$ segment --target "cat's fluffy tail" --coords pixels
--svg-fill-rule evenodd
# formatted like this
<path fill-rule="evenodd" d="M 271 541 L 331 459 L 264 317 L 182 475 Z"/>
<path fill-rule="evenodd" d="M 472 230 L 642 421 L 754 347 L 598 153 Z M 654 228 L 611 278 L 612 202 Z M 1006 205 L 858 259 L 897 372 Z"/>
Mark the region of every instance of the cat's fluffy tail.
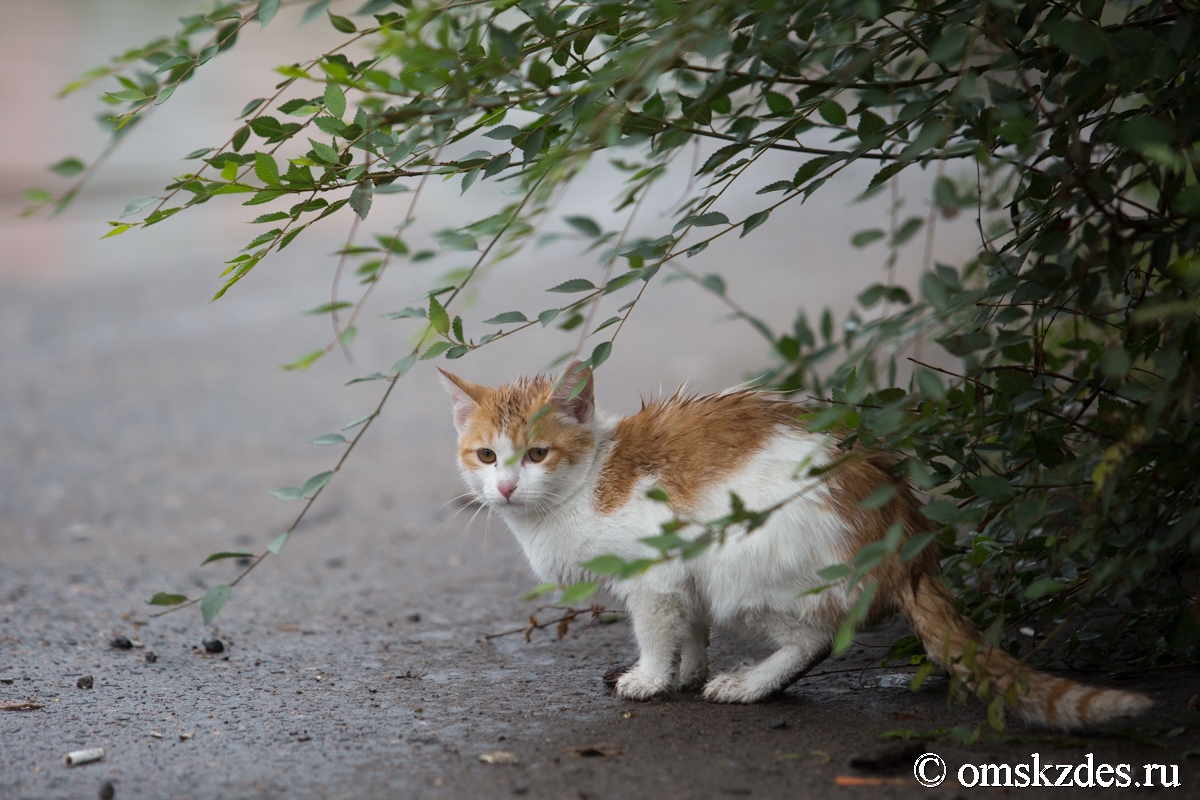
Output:
<path fill-rule="evenodd" d="M 917 575 L 899 591 L 899 604 L 932 660 L 956 676 L 981 697 L 995 697 L 1001 693 L 1014 702 L 1017 714 L 1028 723 L 1067 730 L 1090 727 L 1114 719 L 1141 714 L 1153 704 L 1149 698 L 1139 693 L 1091 687 L 1031 669 L 999 648 L 983 645 L 977 631 L 958 611 L 951 593 L 936 577 Z"/>

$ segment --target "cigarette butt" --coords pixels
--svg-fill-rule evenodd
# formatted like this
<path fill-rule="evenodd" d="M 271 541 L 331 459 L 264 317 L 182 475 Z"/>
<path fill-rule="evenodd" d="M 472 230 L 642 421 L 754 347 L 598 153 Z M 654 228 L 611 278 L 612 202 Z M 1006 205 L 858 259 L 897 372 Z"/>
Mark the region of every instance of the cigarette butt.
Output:
<path fill-rule="evenodd" d="M 93 762 L 101 760 L 104 756 L 105 752 L 103 748 L 93 748 L 76 751 L 65 754 L 63 759 L 65 764 L 69 766 L 74 766 Z"/>
<path fill-rule="evenodd" d="M 865 777 L 842 775 L 837 775 L 835 781 L 836 786 L 902 786 L 915 785 L 915 780 L 904 777 Z"/>

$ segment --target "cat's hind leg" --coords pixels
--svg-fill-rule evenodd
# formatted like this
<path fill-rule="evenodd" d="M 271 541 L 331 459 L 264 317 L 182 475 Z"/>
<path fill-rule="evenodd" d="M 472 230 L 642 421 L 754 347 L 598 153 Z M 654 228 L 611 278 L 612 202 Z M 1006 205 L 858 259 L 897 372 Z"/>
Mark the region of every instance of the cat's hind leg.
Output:
<path fill-rule="evenodd" d="M 673 594 L 634 592 L 627 597 L 626 604 L 631 617 L 640 655 L 634 667 L 618 679 L 615 690 L 621 697 L 634 700 L 645 700 L 672 689 L 677 655 L 689 633 L 688 618 L 682 598 Z"/>
<path fill-rule="evenodd" d="M 736 671 L 718 674 L 705 686 L 703 696 L 710 701 L 726 703 L 753 703 L 789 686 L 826 658 L 830 652 L 829 639 L 823 635 L 815 635 L 786 643 L 770 656 L 757 664 Z"/>

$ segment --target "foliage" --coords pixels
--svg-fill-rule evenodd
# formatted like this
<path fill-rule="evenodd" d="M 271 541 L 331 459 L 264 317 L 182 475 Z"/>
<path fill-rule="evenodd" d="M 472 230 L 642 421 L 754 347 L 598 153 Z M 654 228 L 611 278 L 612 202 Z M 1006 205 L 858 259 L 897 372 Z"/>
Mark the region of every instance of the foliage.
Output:
<path fill-rule="evenodd" d="M 810 428 L 902 456 L 896 469 L 929 494 L 930 533 L 905 546 L 906 558 L 940 538 L 949 579 L 990 640 L 1027 656 L 1028 629 L 1044 644 L 1060 627 L 1070 629 L 1069 655 L 1091 664 L 1125 656 L 1148 664 L 1197 655 L 1196 555 L 1200 552 L 1200 439 L 1196 427 L 1200 204 L 1196 143 L 1200 136 L 1200 19 L 1188 4 L 1161 1 L 693 0 L 560 0 L 371 0 L 356 14 L 339 15 L 323 0 L 305 9 L 346 36 L 341 47 L 284 68 L 275 94 L 249 101 L 227 143 L 188 155 L 198 165 L 155 197 L 132 201 L 109 235 L 156 223 L 220 195 L 235 195 L 267 230 L 228 263 L 219 297 L 271 253 L 285 248 L 317 220 L 339 212 L 354 217 L 342 260 L 357 259 L 361 297 L 312 310 L 334 315 L 337 338 L 288 366 L 301 369 L 354 337 L 356 317 L 392 261 L 431 257 L 403 241 L 425 180 L 457 178 L 464 192 L 483 180 L 507 181 L 513 201 L 437 236 L 442 249 L 474 253 L 472 267 L 447 275 L 419 305 L 387 316 L 422 328 L 421 344 L 389 371 L 362 378 L 388 382 L 375 412 L 314 443 L 348 446 L 334 469 L 274 494 L 312 503 L 378 414 L 398 381 L 419 359 L 455 358 L 534 326 L 604 333 L 587 362 L 600 366 L 649 283 L 671 272 L 704 286 L 763 335 L 774 361 L 771 381 L 813 404 Z M 858 309 L 839 321 L 826 309 L 815 330 L 802 309 L 791 331 L 776 333 L 732 299 L 721 277 L 692 272 L 685 262 L 720 237 L 748 235 L 785 205 L 798 206 L 856 161 L 878 166 L 863 196 L 887 189 L 903 170 L 935 168 L 928 215 L 857 233 L 854 245 L 886 244 L 890 256 L 925 228 L 927 257 L 937 219 L 972 214 L 981 237 L 977 257 L 960 265 L 926 264 L 919 302 L 890 280 L 864 289 Z M 569 231 L 599 252 L 604 274 L 546 287 L 564 299 L 547 310 L 505 311 L 469 332 L 453 304 L 481 270 L 543 236 L 558 192 L 600 150 L 628 177 L 613 209 L 635 216 L 651 184 L 706 139 L 720 144 L 694 172 L 698 182 L 657 239 L 632 240 L 585 217 L 566 218 Z M 180 34 L 126 54 L 88 79 L 114 74 L 123 88 L 105 95 L 119 131 L 168 97 L 253 22 L 270 23 L 281 2 L 222 4 L 209 14 L 185 19 Z M 680 519 L 652 541 L 664 558 L 687 557 L 771 511 L 738 506 L 685 540 Z M 742 219 L 729 217 L 724 195 L 770 152 L 794 160 L 794 174 L 758 189 L 762 207 Z M 363 246 L 354 239 L 377 194 L 403 191 L 415 196 L 406 220 Z M 826 572 L 829 581 L 861 580 L 901 542 L 897 536 Z M 606 322 L 593 319 L 599 297 L 622 291 L 629 300 Z M 650 567 L 607 562 L 592 565 L 598 574 L 630 573 Z M 204 603 L 206 621 L 230 594 L 224 586 Z M 68 175 L 84 166 L 69 159 L 58 171 Z"/>

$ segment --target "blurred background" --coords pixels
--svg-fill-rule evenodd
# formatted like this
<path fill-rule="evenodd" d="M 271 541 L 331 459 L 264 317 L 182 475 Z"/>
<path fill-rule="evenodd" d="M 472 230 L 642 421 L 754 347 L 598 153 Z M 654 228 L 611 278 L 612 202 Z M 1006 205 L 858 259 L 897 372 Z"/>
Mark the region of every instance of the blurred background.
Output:
<path fill-rule="evenodd" d="M 139 557 L 170 586 L 176 563 L 236 544 L 260 546 L 282 528 L 293 510 L 265 493 L 331 467 L 339 452 L 305 443 L 371 411 L 384 384 L 342 385 L 351 378 L 388 367 L 411 348 L 412 321 L 388 322 L 378 315 L 417 303 L 442 273 L 466 262 L 452 253 L 419 265 L 393 264 L 362 318 L 352 364 L 336 351 L 303 372 L 283 372 L 278 366 L 331 341 L 330 319 L 300 313 L 328 301 L 336 256 L 352 222 L 347 212 L 325 220 L 279 255 L 272 255 L 220 301 L 209 304 L 224 264 L 257 232 L 245 223 L 264 209 L 214 201 L 152 228 L 99 241 L 130 199 L 156 194 L 172 176 L 195 168 L 181 156 L 226 140 L 245 101 L 266 94 L 279 78 L 272 67 L 308 58 L 341 38 L 323 19 L 300 27 L 300 8 L 286 6 L 265 32 L 248 25 L 236 47 L 220 55 L 136 128 L 70 207 L 58 217 L 19 218 L 23 189 L 38 186 L 60 192 L 67 183 L 46 168 L 69 154 L 90 162 L 108 141 L 93 119 L 106 108 L 95 97 L 118 88 L 111 79 L 57 100 L 64 84 L 119 52 L 175 30 L 176 18 L 206 8 L 190 0 L 4 0 L 0 10 L 0 232 L 0 545 L 9 554 L 49 548 L 65 557 L 82 541 L 118 557 Z M 883 243 L 859 251 L 848 242 L 857 229 L 888 226 L 889 192 L 854 204 L 872 174 L 868 166 L 848 170 L 805 203 L 786 206 L 745 240 L 726 237 L 686 264 L 697 272 L 722 275 L 732 297 L 780 331 L 804 308 L 814 323 L 827 304 L 840 320 L 863 287 L 885 279 Z M 433 530 L 438 507 L 459 492 L 449 408 L 431 365 L 423 362 L 404 379 L 380 421 L 314 509 L 314 516 L 341 514 L 337 527 L 351 542 L 384 524 Z M 700 391 L 719 390 L 770 364 L 765 342 L 744 323 L 725 319 L 728 309 L 693 283 L 659 281 L 647 293 L 598 378 L 599 403 L 614 413 L 635 410 L 641 397 L 687 382 Z M 514 308 L 531 315 L 559 301 L 542 289 L 576 276 L 599 280 L 601 264 L 576 240 L 527 250 L 493 269 L 459 311 L 478 336 L 477 321 Z M 541 369 L 576 343 L 577 334 L 537 327 L 449 365 L 469 379 L 489 383 Z M 430 232 L 490 215 L 503 187 L 490 180 L 462 196 L 456 179 L 427 186 L 407 240 L 416 248 L 432 243 Z M 960 264 L 978 244 L 973 215 L 940 222 L 928 257 L 922 230 L 902 252 L 895 279 L 913 293 L 925 258 Z M 548 229 L 568 230 L 561 217 L 586 213 L 611 230 L 625 223 L 608 212 L 621 187 L 621 175 L 601 157 L 566 192 Z M 756 187 L 792 174 L 804 155 L 770 157 L 717 207 L 733 219 L 761 208 Z M 667 212 L 688 187 L 686 168 L 661 181 L 635 224 L 634 235 L 660 236 L 674 224 Z M 362 233 L 386 233 L 405 216 L 410 195 L 379 196 Z M 901 217 L 928 215 L 929 180 L 904 175 Z M 468 559 L 479 542 L 470 536 L 456 545 Z M 335 3 L 336 13 L 353 13 L 362 0 Z M 347 280 L 341 296 L 355 297 L 359 287 Z"/>

